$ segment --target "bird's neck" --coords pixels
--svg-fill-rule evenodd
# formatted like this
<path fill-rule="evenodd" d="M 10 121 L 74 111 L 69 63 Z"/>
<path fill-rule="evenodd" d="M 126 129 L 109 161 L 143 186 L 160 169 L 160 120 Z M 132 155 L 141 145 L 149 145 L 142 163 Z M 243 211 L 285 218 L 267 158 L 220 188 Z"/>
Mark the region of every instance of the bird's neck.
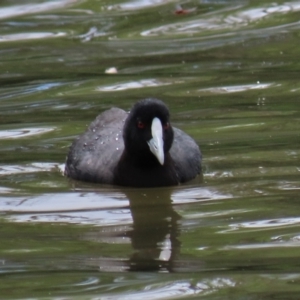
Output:
<path fill-rule="evenodd" d="M 164 165 L 161 165 L 158 161 L 153 155 L 148 157 L 133 157 L 124 151 L 118 164 L 115 171 L 116 177 L 116 183 L 117 185 L 119 180 L 124 185 L 131 186 L 135 186 L 146 187 L 175 185 L 179 183 L 179 181 L 175 167 L 172 159 L 169 153 L 166 154 L 165 157 Z"/>
<path fill-rule="evenodd" d="M 145 152 L 139 153 L 128 153 L 125 149 L 121 157 L 121 162 L 128 162 L 128 164 L 141 168 L 155 168 L 162 167 L 171 163 L 172 161 L 171 157 L 169 153 L 165 154 L 165 162 L 163 166 L 162 166 L 154 155 L 149 151 L 149 153 L 143 153 Z"/>

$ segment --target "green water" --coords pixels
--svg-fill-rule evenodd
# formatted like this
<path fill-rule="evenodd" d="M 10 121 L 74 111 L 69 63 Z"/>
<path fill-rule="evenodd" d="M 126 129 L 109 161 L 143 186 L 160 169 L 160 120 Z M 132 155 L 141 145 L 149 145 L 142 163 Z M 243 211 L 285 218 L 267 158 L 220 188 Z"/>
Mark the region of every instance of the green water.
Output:
<path fill-rule="evenodd" d="M 300 1 L 186 1 L 181 3 L 187 14 L 176 13 L 176 1 L 112 1 L 80 0 L 40 1 L 7 0 L 0 3 L 0 277 L 0 299 L 231 299 L 246 300 L 300 299 L 300 224 L 299 193 L 300 65 L 299 61 L 300 35 Z M 145 97 L 157 97 L 166 102 L 170 108 L 172 124 L 190 134 L 200 146 L 203 153 L 203 177 L 177 187 L 153 189 L 131 189 L 74 182 L 62 176 L 63 165 L 70 143 L 103 110 L 115 106 L 129 110 L 134 102 Z M 117 74 L 106 74 L 105 69 L 117 67 Z"/>

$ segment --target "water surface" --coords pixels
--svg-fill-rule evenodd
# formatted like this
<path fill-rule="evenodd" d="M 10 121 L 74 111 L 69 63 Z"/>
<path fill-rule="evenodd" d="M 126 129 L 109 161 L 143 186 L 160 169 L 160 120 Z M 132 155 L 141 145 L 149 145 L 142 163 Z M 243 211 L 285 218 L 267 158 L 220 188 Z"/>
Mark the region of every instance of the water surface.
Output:
<path fill-rule="evenodd" d="M 179 4 L 175 1 L 37 1 L 5 0 L 0 5 L 1 34 L 0 39 L 0 154 L 0 299 L 7 299 L 236 299 L 299 299 L 300 285 L 300 215 L 298 206 L 300 185 L 299 140 L 300 119 L 299 106 L 300 87 L 299 78 L 299 21 L 300 1 L 186 1 Z M 158 97 L 169 105 L 173 125 L 184 130 L 194 138 L 203 152 L 203 177 L 177 187 L 153 189 L 124 188 L 76 182 L 63 177 L 61 170 L 71 142 L 102 111 L 113 106 L 129 110 L 133 103 L 145 97 Z"/>

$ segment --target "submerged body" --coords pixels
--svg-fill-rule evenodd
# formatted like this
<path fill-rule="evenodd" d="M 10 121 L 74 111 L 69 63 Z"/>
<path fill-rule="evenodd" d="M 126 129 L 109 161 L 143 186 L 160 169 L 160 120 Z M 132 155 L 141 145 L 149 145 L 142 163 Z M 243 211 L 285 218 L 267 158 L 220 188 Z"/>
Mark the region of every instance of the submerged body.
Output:
<path fill-rule="evenodd" d="M 119 108 L 112 108 L 99 115 L 90 125 L 86 131 L 73 142 L 66 160 L 65 175 L 74 179 L 91 182 L 137 187 L 152 187 L 176 185 L 194 178 L 201 172 L 201 154 L 198 146 L 193 139 L 182 131 L 171 126 L 169 120 L 169 113 L 164 103 L 156 99 L 147 99 L 137 102 L 129 114 Z"/>

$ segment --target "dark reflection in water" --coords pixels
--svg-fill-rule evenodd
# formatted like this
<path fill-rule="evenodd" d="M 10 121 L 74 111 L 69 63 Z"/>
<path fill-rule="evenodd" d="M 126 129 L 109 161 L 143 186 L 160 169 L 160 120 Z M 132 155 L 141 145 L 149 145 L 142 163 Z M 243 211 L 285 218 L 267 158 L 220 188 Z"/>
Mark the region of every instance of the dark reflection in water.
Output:
<path fill-rule="evenodd" d="M 135 192 L 126 191 L 125 193 L 129 200 L 133 221 L 133 229 L 127 233 L 131 239 L 132 246 L 135 251 L 131 257 L 129 263 L 130 263 L 129 270 L 166 271 L 172 271 L 174 260 L 179 252 L 181 243 L 178 239 L 179 235 L 178 222 L 181 218 L 177 212 L 173 208 L 171 202 L 171 189 L 163 189 L 158 193 L 154 191 L 148 191 L 144 194 L 138 194 Z"/>
<path fill-rule="evenodd" d="M 100 256 L 90 259 L 82 261 L 83 267 L 98 267 L 102 272 L 129 271 L 149 271 L 174 272 L 175 261 L 180 253 L 181 242 L 179 241 L 181 216 L 175 211 L 171 198 L 173 188 L 162 188 L 160 189 L 125 189 L 118 192 L 119 195 L 123 194 L 129 202 L 129 208 L 133 222 L 129 225 L 124 225 L 124 219 L 120 218 L 120 224 L 107 227 L 102 227 L 98 230 L 94 229 L 84 234 L 84 240 L 97 241 L 101 245 L 99 249 Z M 131 250 L 126 254 L 124 246 L 117 258 L 108 257 L 102 251 L 103 242 L 116 245 L 131 244 Z M 115 213 L 122 214 L 118 207 Z M 123 207 L 124 216 L 128 216 Z"/>

